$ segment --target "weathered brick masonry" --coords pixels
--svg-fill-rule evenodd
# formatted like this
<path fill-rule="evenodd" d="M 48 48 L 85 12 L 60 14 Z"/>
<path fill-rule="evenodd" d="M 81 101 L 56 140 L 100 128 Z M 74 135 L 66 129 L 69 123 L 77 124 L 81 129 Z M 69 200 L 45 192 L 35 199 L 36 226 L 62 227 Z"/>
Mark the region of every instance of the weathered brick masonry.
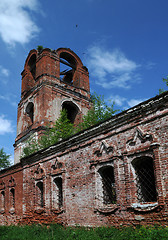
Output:
<path fill-rule="evenodd" d="M 168 91 L 130 109 L 116 115 L 106 121 L 99 124 L 77 134 L 46 149 L 40 151 L 26 158 L 22 158 L 20 162 L 11 167 L 0 172 L 0 224 L 23 223 L 49 223 L 53 221 L 67 225 L 74 225 L 93 226 L 108 225 L 155 224 L 159 224 L 168 225 L 168 142 L 167 138 L 168 126 Z M 47 95 L 46 105 L 48 109 L 52 110 L 49 115 L 43 112 L 44 107 L 38 109 L 40 115 L 48 121 L 49 116 L 50 122 L 54 121 L 55 115 L 53 118 L 54 111 L 53 100 L 49 106 L 49 97 L 65 100 L 82 106 L 82 101 L 85 102 L 85 111 L 90 107 L 89 92 L 89 81 L 84 89 L 88 96 L 83 97 L 82 89 L 83 81 L 77 88 L 74 86 L 75 80 L 63 86 L 64 80 L 59 80 L 59 76 L 52 81 L 58 80 L 59 84 L 53 86 L 53 81 L 48 84 L 53 87 L 54 91 L 61 86 L 63 92 L 59 94 L 51 94 L 50 87 L 44 90 L 44 100 Z M 34 106 L 32 123 L 27 127 L 28 121 L 31 120 L 31 115 L 27 112 L 22 111 L 22 119 L 18 116 L 19 127 L 18 134 L 15 145 L 15 149 L 18 149 L 18 144 L 23 144 L 26 137 L 36 132 L 39 133 L 39 127 L 35 128 L 36 120 L 36 103 L 39 104 L 39 101 L 34 100 L 33 105 Z M 25 104 L 24 108 L 26 109 L 29 103 L 28 97 L 34 97 L 34 89 L 38 91 L 36 87 L 30 85 L 30 89 L 35 88 L 25 96 L 23 93 L 21 102 L 18 109 Z M 63 58 L 72 64 L 69 57 L 63 54 Z M 52 52 L 47 49 L 43 51 L 50 55 Z M 57 103 L 59 110 L 64 106 Z M 73 92 L 81 93 L 72 97 Z M 22 89 L 22 94 L 24 89 L 28 86 L 28 82 Z M 45 121 L 36 121 L 42 125 Z M 78 112 L 73 120 L 74 124 Z M 84 113 L 81 106 L 81 114 Z M 63 49 L 69 53 L 70 50 Z M 77 121 L 81 121 L 79 117 Z M 15 162 L 19 162 L 18 158 Z M 71 104 L 65 107 L 72 106 Z M 45 107 L 45 101 L 43 103 Z"/>

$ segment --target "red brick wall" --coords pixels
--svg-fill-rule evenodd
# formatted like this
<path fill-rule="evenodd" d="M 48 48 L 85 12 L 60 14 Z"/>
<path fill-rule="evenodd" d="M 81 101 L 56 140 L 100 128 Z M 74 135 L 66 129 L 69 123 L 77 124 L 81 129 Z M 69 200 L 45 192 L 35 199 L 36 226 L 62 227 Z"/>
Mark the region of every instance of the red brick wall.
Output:
<path fill-rule="evenodd" d="M 31 50 L 26 60 L 23 72 L 22 73 L 22 91 L 21 100 L 18 106 L 17 127 L 17 136 L 15 142 L 15 163 L 19 162 L 25 142 L 34 131 L 37 135 L 41 134 L 41 130 L 46 126 L 53 125 L 60 114 L 64 101 L 72 102 L 78 109 L 78 113 L 74 123 L 76 125 L 82 120 L 82 116 L 87 112 L 91 105 L 90 98 L 89 76 L 88 72 L 77 55 L 69 49 L 63 48 L 52 51 L 47 48 L 39 52 L 36 50 Z M 61 80 L 60 75 L 60 58 L 63 56 L 65 58 L 75 61 L 75 66 L 73 78 L 73 81 L 69 83 Z M 29 103 L 33 104 L 34 108 L 34 116 L 33 123 L 26 109 Z M 35 65 L 34 75 L 32 74 L 32 70 Z"/>
<path fill-rule="evenodd" d="M 23 223 L 49 223 L 53 221 L 69 225 L 95 226 L 108 225 L 121 226 L 119 225 L 158 224 L 167 225 L 168 215 L 167 209 L 168 197 L 167 185 L 168 179 L 168 144 L 167 140 L 168 118 L 168 93 L 164 93 L 133 108 L 117 115 L 106 121 L 96 126 L 82 132 L 49 148 L 22 160 L 21 163 L 23 167 L 23 216 L 20 211 L 18 220 Z M 147 156 L 147 159 L 153 159 L 154 165 L 154 171 L 157 194 L 157 200 L 150 202 L 139 203 L 137 197 L 137 189 L 135 181 L 135 173 L 132 162 L 136 159 L 142 158 Z M 102 186 L 100 174 L 100 169 L 111 165 L 114 169 L 116 196 L 117 199 L 115 203 L 107 204 L 103 204 L 102 199 Z M 43 185 L 43 202 L 42 206 L 39 198 L 40 194 L 38 186 L 39 183 Z M 61 178 L 62 180 L 62 194 L 59 195 L 59 188 L 54 183 Z M 60 198 L 62 202 L 61 207 L 59 204 Z M 20 180 L 16 178 L 16 181 Z"/>
<path fill-rule="evenodd" d="M 6 224 L 13 224 L 18 223 L 18 220 L 22 217 L 23 213 L 23 170 L 21 166 L 21 164 L 16 164 L 18 165 L 13 166 L 6 170 L 2 170 L 0 174 L 0 193 L 4 192 L 5 202 L 4 206 L 1 205 L 0 214 L 0 223 L 1 225 Z M 14 189 L 14 196 L 11 196 L 11 189 Z"/>
<path fill-rule="evenodd" d="M 121 113 L 114 116 L 110 119 L 77 134 L 46 149 L 40 151 L 26 158 L 22 158 L 20 163 L 0 172 L 0 224 L 23 223 L 49 223 L 53 221 L 67 225 L 97 226 L 106 225 L 115 225 L 160 224 L 167 225 L 168 215 L 168 142 L 167 138 L 168 128 L 168 92 L 164 93 Z M 58 117 L 64 102 L 70 101 L 78 106 L 79 110 L 75 124 L 81 121 L 82 114 L 85 114 L 90 107 L 89 78 L 87 70 L 82 64 L 79 58 L 69 49 L 60 49 L 53 51 L 45 48 L 40 54 L 35 50 L 31 51 L 26 61 L 24 70 L 22 74 L 22 97 L 18 109 L 17 136 L 15 144 L 15 151 L 16 163 L 20 161 L 21 149 L 25 139 L 35 131 L 38 135 L 48 123 L 53 124 Z M 75 63 L 73 84 L 64 83 L 60 78 L 59 62 L 62 57 Z M 34 119 L 33 123 L 25 111 L 28 103 L 34 103 Z M 31 69 L 32 60 L 36 62 L 35 76 Z M 109 184 L 106 183 L 108 168 L 110 171 Z M 151 197 L 148 193 L 150 189 L 145 182 L 149 184 L 153 192 Z M 117 197 L 111 200 L 112 194 Z M 103 176 L 102 171 L 106 172 L 106 176 Z M 144 173 L 139 173 L 142 167 Z M 112 180 L 111 174 L 115 174 Z M 71 56 L 76 60 L 72 61 Z"/>

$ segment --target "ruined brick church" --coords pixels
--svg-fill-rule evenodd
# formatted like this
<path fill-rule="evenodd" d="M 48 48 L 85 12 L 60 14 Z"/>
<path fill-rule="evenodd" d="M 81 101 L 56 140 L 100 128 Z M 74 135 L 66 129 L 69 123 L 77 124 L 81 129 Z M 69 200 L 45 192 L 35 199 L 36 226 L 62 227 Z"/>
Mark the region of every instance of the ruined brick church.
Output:
<path fill-rule="evenodd" d="M 15 150 L 15 165 L 0 171 L 0 224 L 35 223 L 49 223 L 54 222 L 69 225 L 93 226 L 151 224 L 159 224 L 168 225 L 168 141 L 167 137 L 168 129 L 168 92 L 163 93 L 117 115 L 86 130 L 80 132 L 65 140 L 60 141 L 54 145 L 23 158 L 22 152 L 27 140 L 31 137 L 38 139 L 48 125 L 52 126 L 59 115 L 61 109 L 67 110 L 69 120 L 76 125 L 80 122 L 91 106 L 89 80 L 89 73 L 78 56 L 68 48 L 60 48 L 53 51 L 46 48 L 41 51 L 31 50 L 26 60 L 22 76 L 22 82 L 21 99 L 18 105 L 17 134 L 14 146 Z"/>

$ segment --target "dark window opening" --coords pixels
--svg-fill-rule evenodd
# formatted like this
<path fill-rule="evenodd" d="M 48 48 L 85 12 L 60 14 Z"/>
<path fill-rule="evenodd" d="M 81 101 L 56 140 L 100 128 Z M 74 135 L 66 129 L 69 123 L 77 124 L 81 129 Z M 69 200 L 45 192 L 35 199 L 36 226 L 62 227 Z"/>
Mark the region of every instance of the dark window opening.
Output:
<path fill-rule="evenodd" d="M 115 182 L 114 173 L 114 169 L 111 165 L 110 167 L 105 167 L 101 169 L 100 170 L 100 174 L 102 178 L 102 183 L 103 187 L 102 185 L 103 191 L 103 203 L 106 204 L 115 204 L 116 202 L 116 197 Z"/>
<path fill-rule="evenodd" d="M 72 84 L 73 77 L 73 73 L 74 73 L 73 69 L 69 69 L 71 70 L 66 70 L 60 73 L 60 76 L 63 76 L 62 81 L 63 81 L 70 84 L 71 82 Z"/>
<path fill-rule="evenodd" d="M 76 62 L 74 58 L 75 57 L 73 57 L 68 53 L 64 52 L 60 54 L 60 76 L 61 80 L 69 84 L 72 84 L 73 82 L 73 76 L 75 72 L 76 68 Z"/>
<path fill-rule="evenodd" d="M 75 104 L 70 101 L 67 101 L 63 103 L 62 108 L 63 109 L 65 109 L 67 113 L 67 116 L 70 122 L 73 123 L 74 123 L 76 116 L 78 112 L 78 108 Z"/>
<path fill-rule="evenodd" d="M 10 197 L 11 203 L 10 201 L 11 205 L 11 208 L 15 208 L 15 190 L 13 187 L 10 191 Z"/>
<path fill-rule="evenodd" d="M 58 177 L 60 178 L 56 178 L 54 181 L 55 184 L 57 189 L 57 204 L 58 208 L 61 208 L 63 205 L 63 197 L 62 182 L 62 178 Z"/>
<path fill-rule="evenodd" d="M 36 184 L 37 188 L 36 196 L 37 198 L 37 206 L 43 207 L 44 205 L 44 199 L 43 186 L 43 182 L 39 182 Z"/>
<path fill-rule="evenodd" d="M 141 158 L 136 159 L 133 161 L 133 165 L 135 169 L 136 177 L 136 178 L 137 198 L 139 203 L 152 202 L 156 202 L 157 200 L 157 195 L 155 181 L 154 170 L 153 163 L 153 159 L 150 157 L 143 157 Z"/>
<path fill-rule="evenodd" d="M 0 197 L 1 197 L 0 201 L 2 201 L 0 203 L 0 207 L 1 209 L 5 209 L 5 191 L 1 191 L 1 196 Z"/>
<path fill-rule="evenodd" d="M 30 57 L 32 58 L 30 58 L 28 63 L 29 69 L 34 79 L 35 79 L 36 69 L 36 55 L 35 54 Z"/>
<path fill-rule="evenodd" d="M 31 120 L 31 123 L 33 123 L 34 119 L 34 104 L 31 102 L 29 102 L 26 108 L 26 112 Z"/>

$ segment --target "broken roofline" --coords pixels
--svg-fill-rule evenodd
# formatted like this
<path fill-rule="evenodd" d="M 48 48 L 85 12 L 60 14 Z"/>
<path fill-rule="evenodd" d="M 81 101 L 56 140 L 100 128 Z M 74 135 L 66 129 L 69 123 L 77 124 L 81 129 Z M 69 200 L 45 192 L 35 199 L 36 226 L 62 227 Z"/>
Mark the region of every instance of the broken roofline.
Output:
<path fill-rule="evenodd" d="M 120 127 L 126 123 L 128 127 L 128 123 L 134 122 L 135 119 L 140 118 L 142 113 L 144 114 L 144 112 L 146 116 L 155 111 L 159 109 L 166 108 L 164 103 L 168 102 L 168 91 L 167 91 L 163 93 L 145 101 L 129 109 L 117 114 L 106 120 L 90 127 L 90 128 L 81 131 L 77 133 L 66 139 L 62 140 L 55 144 L 46 148 L 41 150 L 21 159 L 22 164 L 27 163 L 27 159 L 31 159 L 36 161 L 37 159 L 41 159 L 42 155 L 47 156 L 45 155 L 50 156 L 57 152 L 61 152 L 71 147 L 73 147 L 83 143 L 99 135 L 108 131 L 111 131 L 115 129 Z M 164 114 L 168 114 L 168 109 L 167 111 L 161 114 L 162 115 Z M 155 118 L 161 115 L 159 115 L 155 115 L 154 118 Z M 126 127 L 121 130 L 124 131 L 127 127 Z M 130 127 L 132 128 L 136 126 L 135 125 Z M 136 123 L 137 126 L 140 123 Z M 143 116 L 144 119 L 144 115 Z"/>

